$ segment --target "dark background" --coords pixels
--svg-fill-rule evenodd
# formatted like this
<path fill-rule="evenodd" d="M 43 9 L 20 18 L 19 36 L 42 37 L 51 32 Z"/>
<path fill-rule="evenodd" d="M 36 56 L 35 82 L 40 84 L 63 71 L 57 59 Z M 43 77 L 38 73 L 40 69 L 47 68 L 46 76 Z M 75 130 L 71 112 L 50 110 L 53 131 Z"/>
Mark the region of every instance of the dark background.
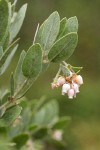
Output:
<path fill-rule="evenodd" d="M 69 150 L 100 150 L 100 92 L 100 0 L 42 0 L 19 0 L 17 6 L 18 10 L 23 3 L 28 3 L 28 8 L 26 17 L 23 25 L 19 35 L 17 36 L 21 38 L 19 48 L 17 54 L 8 70 L 5 74 L 3 78 L 6 78 L 7 82 L 3 82 L 4 86 L 6 86 L 8 82 L 8 74 L 14 69 L 18 59 L 20 53 L 23 49 L 27 50 L 32 43 L 34 35 L 35 30 L 38 23 L 42 23 L 53 11 L 57 10 L 62 18 L 66 16 L 68 18 L 73 16 L 77 16 L 79 23 L 79 40 L 78 45 L 73 55 L 68 61 L 71 65 L 78 66 L 83 66 L 83 71 L 82 69 L 81 74 L 84 79 L 84 85 L 80 88 L 81 92 L 78 94 L 76 99 L 70 100 L 65 96 L 61 96 L 61 90 L 52 90 L 50 85 L 58 69 L 58 65 L 52 64 L 46 73 L 41 75 L 32 87 L 30 91 L 28 92 L 27 96 L 30 100 L 35 98 L 39 98 L 43 95 L 47 95 L 47 99 L 51 99 L 53 98 L 57 99 L 60 105 L 61 115 L 68 115 L 72 117 L 71 122 L 69 126 L 66 130 L 65 139 L 69 146 Z"/>

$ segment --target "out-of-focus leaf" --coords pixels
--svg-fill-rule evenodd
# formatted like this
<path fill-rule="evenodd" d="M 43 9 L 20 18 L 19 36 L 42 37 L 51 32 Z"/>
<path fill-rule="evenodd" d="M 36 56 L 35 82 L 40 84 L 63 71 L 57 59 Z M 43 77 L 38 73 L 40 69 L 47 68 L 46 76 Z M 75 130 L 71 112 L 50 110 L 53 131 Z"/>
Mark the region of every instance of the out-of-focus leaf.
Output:
<path fill-rule="evenodd" d="M 66 128 L 69 123 L 71 119 L 70 117 L 61 117 L 57 122 L 53 124 L 52 129 L 63 129 L 65 126 Z"/>
<path fill-rule="evenodd" d="M 66 150 L 67 148 L 67 142 L 66 144 L 63 140 L 59 141 L 54 139 L 49 139 L 49 142 L 48 140 L 49 144 L 53 145 L 54 148 L 58 150 Z"/>
<path fill-rule="evenodd" d="M 14 74 L 15 84 L 16 89 L 17 88 L 21 86 L 21 85 L 25 80 L 26 79 L 24 75 L 23 76 L 22 67 L 23 61 L 26 55 L 26 52 L 23 50 L 20 56 L 16 69 Z"/>
<path fill-rule="evenodd" d="M 30 124 L 31 118 L 31 112 L 30 108 L 27 107 L 27 108 L 23 110 L 22 115 L 22 121 L 24 130 L 27 129 L 29 124 Z"/>
<path fill-rule="evenodd" d="M 9 136 L 11 139 L 17 136 L 17 135 L 21 135 L 19 134 L 23 133 L 23 126 L 22 122 L 18 122 L 20 123 L 18 124 L 15 125 L 15 124 L 9 128 L 9 133 L 8 131 Z"/>
<path fill-rule="evenodd" d="M 33 106 L 34 111 L 38 111 L 43 107 L 46 102 L 46 98 L 47 97 L 43 96 L 37 101 L 36 99 L 36 102 L 34 101 L 35 104 L 32 103 L 31 107 L 33 104 L 34 108 Z"/>
<path fill-rule="evenodd" d="M 7 0 L 0 0 L 0 45 L 4 46 L 3 45 L 3 41 L 4 42 L 7 35 L 8 30 L 9 18 L 9 14 L 10 16 L 9 11 L 9 6 Z"/>
<path fill-rule="evenodd" d="M 14 21 L 12 23 L 10 29 L 10 41 L 11 41 L 15 38 L 19 31 L 23 23 L 25 17 L 27 6 L 27 4 L 24 4 L 20 9 L 17 14 Z"/>
<path fill-rule="evenodd" d="M 47 53 L 49 51 L 53 44 L 56 39 L 57 36 L 59 32 L 60 24 L 60 18 L 58 12 L 53 12 L 41 26 L 38 31 L 37 38 L 36 36 L 36 41 L 38 44 L 39 42 L 44 52 L 45 51 Z"/>
<path fill-rule="evenodd" d="M 14 137 L 12 141 L 15 143 L 16 143 L 16 147 L 19 149 L 24 145 L 25 145 L 27 141 L 29 138 L 28 134 L 24 133 L 23 133 L 19 135 L 15 137 Z"/>
<path fill-rule="evenodd" d="M 58 115 L 59 111 L 58 108 L 58 104 L 55 100 L 51 100 L 51 101 L 47 103 L 34 115 L 33 122 L 38 125 L 42 125 L 40 126 L 44 125 L 48 125 L 54 122 L 58 119 Z"/>
<path fill-rule="evenodd" d="M 7 134 L 6 128 L 2 127 L 0 127 L 0 150 L 11 150 L 11 148 L 7 145 L 10 145 L 10 143 L 8 139 Z"/>
<path fill-rule="evenodd" d="M 40 139 L 46 137 L 44 136 L 48 136 L 47 135 L 48 130 L 47 127 L 40 127 L 42 128 L 38 128 L 33 134 L 33 137 L 36 139 Z"/>
<path fill-rule="evenodd" d="M 30 124 L 31 116 L 31 112 L 29 107 L 28 109 L 28 106 L 22 110 L 21 117 L 17 118 L 13 125 L 14 126 L 10 128 L 9 133 L 10 137 L 13 138 L 17 136 L 18 135 L 19 135 L 25 131 L 27 131 L 27 130 L 29 127 L 31 123 Z"/>
<path fill-rule="evenodd" d="M 34 44 L 34 45 L 30 47 L 27 53 L 23 62 L 22 69 L 24 76 L 28 78 L 36 78 L 39 74 L 41 70 L 42 64 L 42 52 L 41 48 L 39 44 Z"/>
<path fill-rule="evenodd" d="M 0 149 L 3 150 L 11 150 L 10 146 L 9 148 L 8 145 L 10 145 L 10 143 L 7 143 L 7 146 L 4 141 L 3 141 L 1 145 L 0 143 Z"/>
<path fill-rule="evenodd" d="M 38 130 L 38 125 L 34 124 L 31 124 L 29 127 L 29 131 L 30 131 L 34 132 L 37 128 Z"/>
<path fill-rule="evenodd" d="M 25 97 L 23 97 L 20 103 L 20 106 L 24 109 L 25 109 L 29 106 L 30 102 L 31 101 L 27 101 L 29 100 Z"/>
<path fill-rule="evenodd" d="M 7 136 L 7 131 L 5 127 L 0 127 L 0 136 L 1 138 L 0 139 L 3 138 L 5 139 Z"/>
<path fill-rule="evenodd" d="M 17 106 L 14 106 L 6 110 L 5 114 L 0 118 L 0 127 L 7 126 L 11 125 L 20 114 L 22 109 L 20 106 L 16 105 Z"/>
<path fill-rule="evenodd" d="M 77 45 L 78 38 L 77 33 L 70 33 L 68 34 L 57 41 L 53 46 L 50 51 L 48 55 L 48 59 L 53 62 L 59 62 L 69 58 L 73 53 Z"/>

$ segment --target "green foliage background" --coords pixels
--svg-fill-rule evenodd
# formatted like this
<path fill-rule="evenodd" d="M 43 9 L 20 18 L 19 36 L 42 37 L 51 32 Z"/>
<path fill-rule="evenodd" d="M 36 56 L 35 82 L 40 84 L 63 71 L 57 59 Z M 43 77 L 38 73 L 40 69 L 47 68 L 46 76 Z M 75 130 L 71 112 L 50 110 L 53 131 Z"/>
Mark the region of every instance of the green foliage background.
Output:
<path fill-rule="evenodd" d="M 72 120 L 70 125 L 67 129 L 65 136 L 67 142 L 69 146 L 69 150 L 90 150 L 94 149 L 99 150 L 100 148 L 100 118 L 99 120 L 100 112 L 100 55 L 100 16 L 100 10 L 99 8 L 100 4 L 99 0 L 92 1 L 86 0 L 76 0 L 78 1 L 72 0 L 25 0 L 21 1 L 19 0 L 17 7 L 18 9 L 23 3 L 28 3 L 28 8 L 26 17 L 23 26 L 19 35 L 17 35 L 21 38 L 20 43 L 19 51 L 17 51 L 17 56 L 13 58 L 13 62 L 10 66 L 8 72 L 6 72 L 4 76 L 0 82 L 6 87 L 8 81 L 7 77 L 11 70 L 14 69 L 20 53 L 24 49 L 25 51 L 29 47 L 32 42 L 34 35 L 35 30 L 38 22 L 42 23 L 53 11 L 57 10 L 62 18 L 65 16 L 68 18 L 76 15 L 79 21 L 79 40 L 78 45 L 75 51 L 73 56 L 69 59 L 68 63 L 70 63 L 75 66 L 84 66 L 83 70 L 81 73 L 84 79 L 84 85 L 80 88 L 81 92 L 78 94 L 76 99 L 72 100 L 68 100 L 67 96 L 60 96 L 60 90 L 51 90 L 50 84 L 57 71 L 57 65 L 52 64 L 48 70 L 47 73 L 42 75 L 35 83 L 30 90 L 27 95 L 30 99 L 35 98 L 39 98 L 43 95 L 45 95 L 49 98 L 56 98 L 60 104 L 61 114 L 72 116 Z M 6 80 L 3 79 L 6 78 Z"/>

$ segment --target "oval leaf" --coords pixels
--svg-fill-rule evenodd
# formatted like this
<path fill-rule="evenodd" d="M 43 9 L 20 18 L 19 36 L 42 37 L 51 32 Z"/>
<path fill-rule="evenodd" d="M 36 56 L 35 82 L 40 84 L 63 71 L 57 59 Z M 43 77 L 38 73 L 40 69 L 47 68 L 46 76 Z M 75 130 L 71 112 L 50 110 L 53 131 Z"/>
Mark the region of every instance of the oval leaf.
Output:
<path fill-rule="evenodd" d="M 23 108 L 17 105 L 15 106 L 14 106 L 6 110 L 5 114 L 1 117 L 3 118 L 0 118 L 0 126 L 8 126 L 14 122 L 16 118 L 20 115 L 22 109 Z"/>
<path fill-rule="evenodd" d="M 48 55 L 48 59 L 53 62 L 59 62 L 63 60 L 67 59 L 71 56 L 75 49 L 77 45 L 78 38 L 77 33 L 70 33 L 68 34 L 57 41 L 53 46 L 50 51 Z"/>
<path fill-rule="evenodd" d="M 16 46 L 18 41 L 20 40 L 18 39 L 12 43 L 5 51 L 3 55 L 0 60 L 0 69 L 2 67 L 5 62 L 12 51 Z"/>
<path fill-rule="evenodd" d="M 33 137 L 36 139 L 42 139 L 46 136 L 48 135 L 48 131 L 47 127 L 41 127 L 37 129 L 36 129 L 34 133 L 33 132 Z"/>
<path fill-rule="evenodd" d="M 77 32 L 78 30 L 78 21 L 76 16 L 72 17 L 67 20 L 67 33 L 73 32 Z"/>
<path fill-rule="evenodd" d="M 47 125 L 52 123 L 56 121 L 58 119 L 59 109 L 57 101 L 53 100 L 47 103 L 34 115 L 33 122 L 34 123 L 41 126 L 43 125 Z"/>
<path fill-rule="evenodd" d="M 48 52 L 50 48 L 51 48 L 53 44 L 56 39 L 57 35 L 58 35 L 60 26 L 60 18 L 58 12 L 53 12 L 48 18 L 41 26 L 39 29 L 36 39 L 36 41 L 38 44 L 39 42 L 44 51 Z"/>
<path fill-rule="evenodd" d="M 62 117 L 56 122 L 55 123 L 52 127 L 52 129 L 56 129 L 54 130 L 58 129 L 62 129 L 68 125 L 70 123 L 71 119 L 71 118 L 67 116 L 68 117 Z"/>
<path fill-rule="evenodd" d="M 12 141 L 15 143 L 16 143 L 16 147 L 19 149 L 24 145 L 25 145 L 28 139 L 29 139 L 29 135 L 25 133 L 23 133 L 19 135 L 15 137 L 14 137 Z"/>
<path fill-rule="evenodd" d="M 0 65 L 2 65 L 2 66 L 0 66 L 1 68 L 0 68 L 0 75 L 2 75 L 5 72 L 9 65 L 18 47 L 18 44 L 15 47 L 11 47 L 11 49 L 8 50 L 8 51 L 10 50 L 11 52 L 8 54 L 8 52 L 7 53 L 5 52 L 0 61 Z M 12 49 L 12 48 L 14 48 Z M 12 51 L 11 50 L 12 50 Z"/>
<path fill-rule="evenodd" d="M 26 55 L 26 52 L 23 50 L 20 56 L 16 69 L 14 74 L 15 84 L 15 88 L 19 88 L 23 82 L 24 82 L 26 78 L 23 74 L 22 70 L 22 66 L 24 59 Z"/>
<path fill-rule="evenodd" d="M 25 17 L 27 6 L 27 4 L 24 4 L 20 9 L 17 14 L 14 21 L 12 23 L 10 29 L 10 41 L 11 41 L 15 38 L 19 31 L 23 23 Z"/>
<path fill-rule="evenodd" d="M 42 64 L 41 66 L 42 62 L 42 53 L 41 48 L 39 44 L 34 44 L 34 45 L 30 47 L 27 53 L 23 62 L 22 69 L 24 76 L 26 76 L 28 78 L 36 78 L 39 74 L 41 70 Z"/>

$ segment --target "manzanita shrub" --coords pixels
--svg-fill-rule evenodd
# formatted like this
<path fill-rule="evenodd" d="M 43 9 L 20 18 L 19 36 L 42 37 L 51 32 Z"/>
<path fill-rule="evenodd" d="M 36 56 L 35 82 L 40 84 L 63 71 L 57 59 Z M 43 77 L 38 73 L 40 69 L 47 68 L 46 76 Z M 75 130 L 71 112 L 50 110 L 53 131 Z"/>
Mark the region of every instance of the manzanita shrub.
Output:
<path fill-rule="evenodd" d="M 64 141 L 62 135 L 64 131 L 64 128 L 68 123 L 70 119 L 69 117 L 59 117 L 59 108 L 58 104 L 56 100 L 52 100 L 46 101 L 44 97 L 39 100 L 28 101 L 25 97 L 25 95 L 30 88 L 41 73 L 46 71 L 51 63 L 59 63 L 58 73 L 51 84 L 51 88 L 62 87 L 62 95 L 67 95 L 70 99 L 74 98 L 79 91 L 79 88 L 83 81 L 82 77 L 78 74 L 82 67 L 74 67 L 69 64 L 65 62 L 73 53 L 77 45 L 78 37 L 77 33 L 78 29 L 78 21 L 76 17 L 72 17 L 68 19 L 64 18 L 61 21 L 59 15 L 57 11 L 55 11 L 44 21 L 42 25 L 38 25 L 35 34 L 34 39 L 32 44 L 27 51 L 27 52 L 23 50 L 20 55 L 20 57 L 15 70 L 11 73 L 10 80 L 10 89 L 5 89 L 0 92 L 0 150 L 46 150 L 49 146 L 49 149 L 55 148 L 56 149 L 66 149 L 67 145 Z M 24 20 L 27 8 L 27 4 L 23 5 L 17 13 L 15 10 L 17 0 L 12 3 L 6 0 L 0 0 L 0 75 L 2 76 L 7 69 L 14 55 L 18 48 L 19 39 L 16 39 L 17 34 L 18 34 Z"/>

